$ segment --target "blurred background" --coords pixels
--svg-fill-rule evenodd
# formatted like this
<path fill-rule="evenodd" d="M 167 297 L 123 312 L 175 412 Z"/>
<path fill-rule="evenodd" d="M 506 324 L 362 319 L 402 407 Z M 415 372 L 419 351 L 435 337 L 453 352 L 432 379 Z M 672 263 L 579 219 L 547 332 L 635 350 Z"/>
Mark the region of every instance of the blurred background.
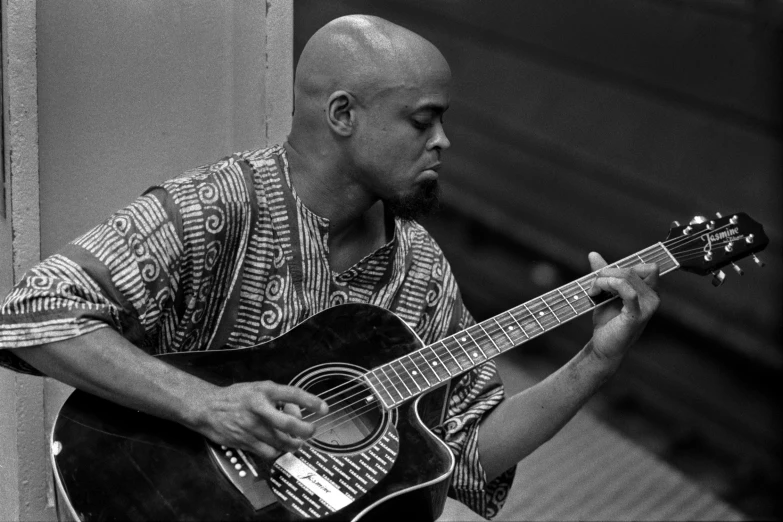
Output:
<path fill-rule="evenodd" d="M 728 268 L 726 283 L 717 289 L 706 279 L 678 271 L 662 281 L 663 306 L 615 378 L 588 405 L 589 410 L 607 424 L 643 446 L 750 517 L 775 519 L 781 517 L 781 450 L 780 383 L 783 367 L 781 343 L 781 145 L 780 76 L 782 3 L 778 1 L 623 0 L 428 1 L 296 0 L 294 7 L 295 58 L 316 29 L 337 16 L 353 13 L 376 14 L 416 31 L 438 46 L 451 64 L 454 81 L 451 106 L 444 120 L 453 147 L 444 155 L 442 212 L 424 223 L 447 253 L 468 305 L 477 319 L 488 318 L 589 272 L 586 254 L 594 249 L 612 262 L 666 238 L 672 219 L 685 224 L 694 216 L 746 212 L 764 226 L 771 245 L 759 256 L 767 265 L 759 270 L 751 260 L 742 261 L 743 278 Z M 503 356 L 502 364 L 512 375 L 517 368 L 535 379 L 546 375 L 576 353 L 591 335 L 591 321 L 584 317 Z"/>

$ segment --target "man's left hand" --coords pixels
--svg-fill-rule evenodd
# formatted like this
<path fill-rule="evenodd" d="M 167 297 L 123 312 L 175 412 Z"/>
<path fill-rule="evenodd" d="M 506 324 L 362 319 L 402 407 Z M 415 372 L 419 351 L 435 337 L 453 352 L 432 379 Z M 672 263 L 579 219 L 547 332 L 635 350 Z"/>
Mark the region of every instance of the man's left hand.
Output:
<path fill-rule="evenodd" d="M 599 271 L 588 293 L 592 298 L 602 291 L 616 295 L 621 298 L 600 306 L 594 311 L 594 331 L 591 343 L 594 353 L 614 366 L 618 365 L 629 348 L 638 338 L 647 323 L 659 306 L 659 298 L 656 292 L 659 276 L 659 267 L 654 264 L 643 264 L 630 268 L 608 268 L 605 260 L 597 253 L 592 252 L 588 255 L 592 271 Z"/>

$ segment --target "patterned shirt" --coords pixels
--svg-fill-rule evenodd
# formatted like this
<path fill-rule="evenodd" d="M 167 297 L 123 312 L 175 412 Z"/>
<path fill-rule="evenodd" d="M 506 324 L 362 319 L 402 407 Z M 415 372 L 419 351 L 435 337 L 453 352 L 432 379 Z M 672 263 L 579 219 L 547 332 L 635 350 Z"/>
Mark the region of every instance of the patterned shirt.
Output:
<path fill-rule="evenodd" d="M 4 348 L 26 347 L 67 339 L 109 326 L 151 354 L 197 350 L 247 347 L 279 336 L 307 318 L 327 308 L 344 303 L 369 303 L 392 311 L 412 327 L 427 345 L 474 323 L 463 303 L 448 263 L 434 240 L 418 223 L 395 220 L 393 239 L 342 273 L 334 273 L 329 266 L 328 245 L 329 221 L 308 210 L 292 186 L 284 147 L 278 146 L 237 154 L 211 165 L 201 167 L 149 190 L 137 200 L 29 271 L 0 307 L 0 365 L 19 371 L 41 374 Z M 453 385 L 445 422 L 434 431 L 445 440 L 457 458 L 450 494 L 487 518 L 494 516 L 502 505 L 513 477 L 513 468 L 488 485 L 478 457 L 478 422 L 503 399 L 503 389 L 491 361 L 466 374 Z"/>

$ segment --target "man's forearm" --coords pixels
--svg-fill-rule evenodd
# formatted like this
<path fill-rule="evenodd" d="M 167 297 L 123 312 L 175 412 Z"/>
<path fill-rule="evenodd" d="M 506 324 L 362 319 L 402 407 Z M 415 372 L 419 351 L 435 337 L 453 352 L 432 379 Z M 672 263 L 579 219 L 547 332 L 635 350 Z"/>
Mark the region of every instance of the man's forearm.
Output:
<path fill-rule="evenodd" d="M 15 349 L 17 355 L 46 375 L 83 390 L 125 406 L 180 423 L 193 428 L 197 417 L 197 398 L 215 386 L 151 356 L 136 347 L 111 328 L 103 328 L 82 336 L 36 347 Z"/>
<path fill-rule="evenodd" d="M 266 459 L 275 459 L 281 452 L 297 450 L 314 433 L 315 425 L 298 417 L 299 408 L 306 408 L 323 416 L 329 410 L 323 400 L 301 389 L 268 381 L 243 382 L 224 387 L 216 386 L 178 369 L 138 349 L 113 330 L 105 328 L 77 338 L 31 348 L 15 349 L 19 356 L 45 374 L 78 388 L 130 408 L 179 423 L 200 433 L 216 443 L 251 451 Z M 279 410 L 279 404 L 286 404 L 285 412 Z"/>
<path fill-rule="evenodd" d="M 482 465 L 490 481 L 531 453 L 558 432 L 613 373 L 620 361 L 608 361 L 595 355 L 589 344 L 564 366 L 541 382 L 501 402 L 482 422 L 479 429 L 479 453 Z"/>

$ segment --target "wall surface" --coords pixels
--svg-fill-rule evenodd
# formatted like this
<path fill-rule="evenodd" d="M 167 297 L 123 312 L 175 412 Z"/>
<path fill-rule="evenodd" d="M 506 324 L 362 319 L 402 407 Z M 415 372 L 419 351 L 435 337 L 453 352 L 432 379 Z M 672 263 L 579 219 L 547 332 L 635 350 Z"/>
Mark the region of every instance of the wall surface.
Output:
<path fill-rule="evenodd" d="M 36 4 L 32 2 L 9 0 L 2 2 L 4 129 L 5 212 L 0 221 L 0 292 L 7 291 L 20 274 L 39 259 L 37 111 L 35 58 L 36 54 L 35 25 Z M 46 465 L 44 426 L 43 383 L 41 379 L 14 374 L 0 369 L 0 498 L 0 520 L 46 520 L 54 518 L 53 503 Z"/>
<path fill-rule="evenodd" d="M 3 64 L 5 103 L 6 218 L 0 214 L 0 293 L 5 294 L 24 270 L 126 204 L 151 185 L 236 151 L 283 140 L 290 126 L 292 102 L 292 0 L 216 2 L 206 0 L 138 1 L 133 2 L 80 0 L 65 2 L 3 0 Z M 51 380 L 25 377 L 0 369 L 0 520 L 50 520 L 55 517 L 46 444 L 49 427 L 69 389 Z"/>
<path fill-rule="evenodd" d="M 218 159 L 236 150 L 264 145 L 265 8 L 262 2 L 161 1 L 109 1 L 81 0 L 74 2 L 40 2 L 38 17 L 38 53 L 40 134 L 42 255 L 47 255 L 137 197 L 150 185 L 170 178 L 183 171 Z"/>

